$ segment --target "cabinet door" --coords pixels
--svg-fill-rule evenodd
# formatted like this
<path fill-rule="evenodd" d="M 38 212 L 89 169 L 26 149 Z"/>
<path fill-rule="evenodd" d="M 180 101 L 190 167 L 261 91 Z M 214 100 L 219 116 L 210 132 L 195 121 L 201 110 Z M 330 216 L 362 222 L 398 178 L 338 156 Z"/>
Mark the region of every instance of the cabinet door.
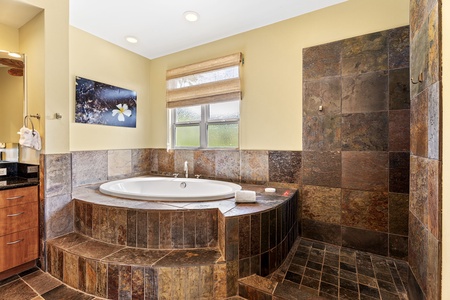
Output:
<path fill-rule="evenodd" d="M 38 228 L 34 228 L 22 231 L 13 233 L 9 235 L 1 236 L 0 239 L 0 272 L 4 271 L 17 266 L 31 261 L 38 258 Z"/>
<path fill-rule="evenodd" d="M 38 203 L 36 200 L 35 202 L 19 205 L 12 206 L 3 208 L 0 208 L 0 236 L 6 235 L 11 233 L 25 230 L 34 227 L 38 227 Z"/>
<path fill-rule="evenodd" d="M 38 199 L 38 186 L 31 186 L 29 187 L 19 188 L 7 190 L 0 190 L 0 208 L 17 205 L 37 201 Z"/>

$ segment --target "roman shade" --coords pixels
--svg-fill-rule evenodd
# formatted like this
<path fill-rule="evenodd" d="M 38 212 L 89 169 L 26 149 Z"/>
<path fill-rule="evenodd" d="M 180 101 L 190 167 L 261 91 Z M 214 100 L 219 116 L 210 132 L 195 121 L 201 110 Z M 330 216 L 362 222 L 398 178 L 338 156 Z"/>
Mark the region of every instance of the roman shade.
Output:
<path fill-rule="evenodd" d="M 235 100 L 241 100 L 242 91 L 241 91 L 240 68 L 242 60 L 242 52 L 230 55 L 168 70 L 166 74 L 167 108 L 172 108 L 212 103 Z"/>

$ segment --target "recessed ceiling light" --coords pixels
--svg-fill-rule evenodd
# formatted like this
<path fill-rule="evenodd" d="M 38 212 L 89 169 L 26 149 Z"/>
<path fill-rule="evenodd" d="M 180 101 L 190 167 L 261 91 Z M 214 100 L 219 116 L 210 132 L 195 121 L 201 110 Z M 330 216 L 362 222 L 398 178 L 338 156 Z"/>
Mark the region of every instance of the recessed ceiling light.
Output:
<path fill-rule="evenodd" d="M 190 22 L 196 22 L 199 18 L 199 14 L 197 12 L 191 11 L 186 11 L 183 15 L 186 20 Z"/>
<path fill-rule="evenodd" d="M 127 42 L 134 44 L 136 44 L 138 41 L 139 40 L 135 37 L 131 36 L 128 36 L 125 38 Z"/>

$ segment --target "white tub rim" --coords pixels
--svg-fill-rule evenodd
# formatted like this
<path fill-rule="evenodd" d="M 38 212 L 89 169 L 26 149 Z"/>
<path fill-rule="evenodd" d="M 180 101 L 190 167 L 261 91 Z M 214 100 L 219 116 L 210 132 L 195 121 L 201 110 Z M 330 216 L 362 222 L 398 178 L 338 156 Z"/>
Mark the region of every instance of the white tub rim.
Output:
<path fill-rule="evenodd" d="M 216 201 L 229 199 L 234 197 L 236 191 L 243 189 L 239 184 L 225 181 L 208 179 L 163 177 L 159 176 L 145 176 L 143 177 L 133 177 L 124 179 L 120 179 L 106 182 L 100 185 L 99 190 L 102 194 L 122 198 L 137 200 L 143 200 L 153 202 L 191 202 Z M 185 182 L 190 187 L 192 186 L 188 184 L 200 184 L 218 186 L 227 190 L 206 195 L 202 194 L 194 196 L 192 195 L 186 195 L 180 196 L 179 194 L 167 193 L 163 195 L 159 193 L 147 194 L 149 193 L 139 193 L 128 190 L 121 190 L 117 188 L 118 184 L 127 185 L 134 183 L 161 181 L 166 183 L 169 182 L 176 182 L 176 185 L 180 185 Z"/>

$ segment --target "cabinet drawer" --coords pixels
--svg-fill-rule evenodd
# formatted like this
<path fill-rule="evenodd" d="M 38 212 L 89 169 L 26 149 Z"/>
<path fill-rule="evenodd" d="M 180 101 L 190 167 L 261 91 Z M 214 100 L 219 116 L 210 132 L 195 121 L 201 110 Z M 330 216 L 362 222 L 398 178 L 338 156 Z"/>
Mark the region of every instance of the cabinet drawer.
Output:
<path fill-rule="evenodd" d="M 15 232 L 22 231 L 29 228 L 38 227 L 38 202 L 34 201 L 36 202 L 18 205 L 2 208 L 0 208 L 0 236 L 1 236 Z"/>
<path fill-rule="evenodd" d="M 16 232 L 12 234 L 0 237 L 0 272 L 7 270 L 38 258 L 38 228 L 34 228 L 23 231 Z"/>
<path fill-rule="evenodd" d="M 20 188 L 5 190 L 0 190 L 0 208 L 5 207 L 17 205 L 30 202 L 37 201 L 38 197 L 38 186 L 31 186 L 29 187 Z"/>

